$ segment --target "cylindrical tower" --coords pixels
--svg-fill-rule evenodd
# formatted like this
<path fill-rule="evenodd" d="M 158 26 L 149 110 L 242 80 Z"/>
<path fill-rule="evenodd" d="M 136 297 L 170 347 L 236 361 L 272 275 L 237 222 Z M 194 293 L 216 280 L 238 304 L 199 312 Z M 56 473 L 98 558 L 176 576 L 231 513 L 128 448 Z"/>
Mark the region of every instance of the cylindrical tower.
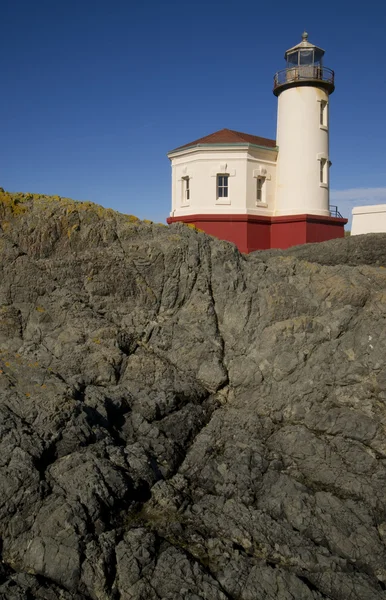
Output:
<path fill-rule="evenodd" d="M 330 216 L 329 201 L 329 96 L 334 90 L 334 71 L 323 66 L 324 51 L 308 41 L 308 34 L 304 32 L 300 43 L 285 52 L 286 69 L 275 73 L 273 93 L 278 97 L 277 143 L 279 148 L 277 166 L 276 203 L 275 216 L 303 214 Z"/>

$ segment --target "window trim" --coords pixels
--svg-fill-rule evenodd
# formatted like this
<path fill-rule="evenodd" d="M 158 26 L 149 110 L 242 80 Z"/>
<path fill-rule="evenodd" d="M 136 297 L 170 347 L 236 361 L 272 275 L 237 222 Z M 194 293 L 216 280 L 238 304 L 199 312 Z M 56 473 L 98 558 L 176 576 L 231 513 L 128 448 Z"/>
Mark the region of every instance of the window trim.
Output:
<path fill-rule="evenodd" d="M 329 111 L 328 104 L 329 104 L 327 100 L 317 100 L 320 104 L 319 109 L 319 125 L 320 129 L 327 131 L 328 131 L 329 120 L 328 115 L 328 109 Z"/>
<path fill-rule="evenodd" d="M 256 178 L 255 198 L 256 206 L 264 207 L 267 206 L 266 197 L 266 177 L 261 175 L 257 177 Z"/>
<path fill-rule="evenodd" d="M 329 163 L 328 158 L 324 156 L 321 156 L 318 160 L 320 161 L 319 168 L 319 186 L 321 187 L 328 188 L 328 179 L 329 175 L 328 171 Z"/>
<path fill-rule="evenodd" d="M 190 184 L 192 177 L 189 175 L 185 175 L 181 177 L 181 207 L 190 206 L 191 192 L 191 188 Z"/>
<path fill-rule="evenodd" d="M 271 174 L 267 170 L 266 166 L 264 164 L 260 164 L 257 168 L 253 170 L 253 178 L 262 180 L 261 189 L 261 201 L 259 201 L 258 196 L 258 188 L 259 184 L 257 181 L 254 185 L 254 202 L 256 207 L 261 208 L 268 208 L 267 193 L 268 193 L 267 182 L 271 180 Z"/>
<path fill-rule="evenodd" d="M 229 173 L 217 173 L 216 176 L 216 201 L 222 203 L 220 202 L 224 202 L 229 201 L 229 177 L 230 177 Z M 220 186 L 220 177 L 222 178 L 226 177 L 226 184 L 224 184 Z M 227 192 L 225 193 L 227 194 L 221 194 L 219 193 L 220 189 Z"/>
<path fill-rule="evenodd" d="M 185 176 L 184 178 L 183 176 L 184 186 L 184 200 L 187 202 L 191 201 L 190 200 L 190 178 L 189 176 Z"/>

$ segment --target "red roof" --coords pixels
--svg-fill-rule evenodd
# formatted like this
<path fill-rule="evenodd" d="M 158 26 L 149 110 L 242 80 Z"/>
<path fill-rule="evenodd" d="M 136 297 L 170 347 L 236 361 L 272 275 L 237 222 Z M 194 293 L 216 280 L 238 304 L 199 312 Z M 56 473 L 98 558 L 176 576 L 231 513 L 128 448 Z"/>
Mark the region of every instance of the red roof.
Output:
<path fill-rule="evenodd" d="M 204 144 L 238 144 L 243 143 L 252 144 L 269 148 L 276 148 L 276 140 L 274 140 L 236 131 L 228 129 L 223 129 L 179 147 L 172 151 L 175 151 L 193 146 Z"/>

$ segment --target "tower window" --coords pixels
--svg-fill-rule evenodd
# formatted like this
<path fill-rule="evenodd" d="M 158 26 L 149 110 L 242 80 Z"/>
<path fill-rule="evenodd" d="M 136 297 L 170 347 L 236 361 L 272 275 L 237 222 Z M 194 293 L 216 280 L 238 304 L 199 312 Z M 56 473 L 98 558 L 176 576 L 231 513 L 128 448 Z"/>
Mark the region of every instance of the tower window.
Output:
<path fill-rule="evenodd" d="M 228 196 L 228 177 L 230 177 L 226 174 L 217 175 L 217 198 L 227 198 Z"/>
<path fill-rule="evenodd" d="M 327 159 L 323 158 L 321 158 L 320 161 L 320 184 L 327 184 Z"/>
<path fill-rule="evenodd" d="M 263 189 L 265 181 L 265 178 L 261 177 L 258 177 L 256 180 L 256 200 L 258 203 L 262 203 L 263 201 Z"/>
<path fill-rule="evenodd" d="M 327 127 L 328 125 L 328 121 L 327 117 L 328 113 L 328 105 L 327 101 L 321 101 L 320 104 L 320 126 L 323 127 Z"/>

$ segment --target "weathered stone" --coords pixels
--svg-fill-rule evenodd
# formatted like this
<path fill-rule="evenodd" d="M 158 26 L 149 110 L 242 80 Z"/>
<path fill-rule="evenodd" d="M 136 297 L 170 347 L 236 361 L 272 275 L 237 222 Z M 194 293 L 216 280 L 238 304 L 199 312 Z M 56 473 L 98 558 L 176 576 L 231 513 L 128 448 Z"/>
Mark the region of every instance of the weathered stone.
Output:
<path fill-rule="evenodd" d="M 146 223 L 85 202 L 0 192 L 0 529 L 1 535 L 0 600 L 303 600 L 381 600 L 386 594 L 386 368 L 386 236 L 377 234 L 242 256 L 234 246 L 180 225 L 168 227 Z"/>

